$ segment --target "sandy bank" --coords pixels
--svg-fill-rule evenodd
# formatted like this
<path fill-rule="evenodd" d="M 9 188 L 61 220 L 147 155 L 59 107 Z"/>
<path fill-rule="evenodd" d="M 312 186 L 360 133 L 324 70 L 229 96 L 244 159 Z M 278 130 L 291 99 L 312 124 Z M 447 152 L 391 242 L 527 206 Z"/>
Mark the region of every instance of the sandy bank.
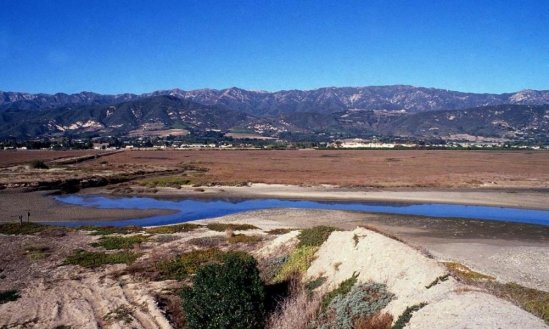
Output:
<path fill-rule="evenodd" d="M 347 230 L 351 230 L 362 224 L 381 230 L 433 255 L 440 261 L 454 261 L 464 264 L 473 269 L 493 276 L 503 282 L 514 282 L 533 288 L 549 291 L 549 272 L 545 271 L 547 257 L 549 256 L 549 227 L 513 223 L 446 219 L 408 216 L 380 215 L 364 213 L 329 210 L 283 209 L 272 209 L 240 213 L 210 220 L 223 222 L 233 222 L 253 224 L 266 230 L 280 227 L 303 228 L 321 225 L 328 225 Z M 204 222 L 209 220 L 197 221 Z"/>
<path fill-rule="evenodd" d="M 0 222 L 17 221 L 19 215 L 23 215 L 23 219 L 27 221 L 27 212 L 31 213 L 30 221 L 39 222 L 87 220 L 97 221 L 120 220 L 132 218 L 143 218 L 157 215 L 174 213 L 173 211 L 165 209 L 149 209 L 145 210 L 131 209 L 102 209 L 65 204 L 57 201 L 47 192 L 31 192 L 25 193 L 8 190 L 0 191 L 0 207 L 3 215 L 0 219 Z"/>
<path fill-rule="evenodd" d="M 162 197 L 223 197 L 246 198 L 274 198 L 320 200 L 371 201 L 382 201 L 420 203 L 441 203 L 479 205 L 538 209 L 549 209 L 549 192 L 544 190 L 484 190 L 480 189 L 468 190 L 457 190 L 418 189 L 403 189 L 387 190 L 356 188 L 343 188 L 329 185 L 310 187 L 291 185 L 269 184 L 256 183 L 249 186 L 240 187 L 232 186 L 221 186 L 196 188 L 184 186 L 180 189 L 172 188 L 156 188 L 154 192 L 148 192 L 141 187 L 138 194 Z M 113 193 L 103 188 L 85 190 L 85 194 L 102 193 Z"/>

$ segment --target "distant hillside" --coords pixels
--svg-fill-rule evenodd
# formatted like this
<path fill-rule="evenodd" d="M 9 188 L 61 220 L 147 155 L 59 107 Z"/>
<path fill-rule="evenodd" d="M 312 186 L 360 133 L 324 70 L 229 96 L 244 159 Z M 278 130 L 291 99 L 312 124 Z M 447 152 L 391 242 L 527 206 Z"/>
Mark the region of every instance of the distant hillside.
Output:
<path fill-rule="evenodd" d="M 273 92 L 253 91 L 236 88 L 219 90 L 207 89 L 188 91 L 177 89 L 158 91 L 140 95 L 131 94 L 107 95 L 85 92 L 70 95 L 60 93 L 52 95 L 9 92 L 0 92 L 0 109 L 50 109 L 67 106 L 98 105 L 112 105 L 123 102 L 151 97 L 168 95 L 206 105 L 262 116 L 271 116 L 299 112 L 330 113 L 339 112 L 350 109 L 402 111 L 413 113 L 426 111 L 462 109 L 475 107 L 506 104 L 529 105 L 549 104 L 549 91 L 525 90 L 513 93 L 499 94 L 487 94 L 465 93 L 440 89 L 416 87 L 403 85 L 388 86 L 325 88 L 305 91 L 295 90 Z"/>
<path fill-rule="evenodd" d="M 47 108 L 36 109 L 8 107 L 0 112 L 0 138 L 13 137 L 23 139 L 39 137 L 66 136 L 76 137 L 113 135 L 118 136 L 146 136 L 170 129 L 176 129 L 192 133 L 202 133 L 212 130 L 222 133 L 233 132 L 244 132 L 279 138 L 298 135 L 313 139 L 327 139 L 339 137 L 402 136 L 419 138 L 466 139 L 475 136 L 510 139 L 547 138 L 549 130 L 549 105 L 508 105 L 486 106 L 467 109 L 409 112 L 403 110 L 373 109 L 346 109 L 338 111 L 293 111 L 274 113 L 252 114 L 250 110 L 231 108 L 226 104 L 203 105 L 196 97 L 192 99 L 171 95 L 139 97 L 132 100 L 110 104 L 67 105 L 51 109 Z"/>

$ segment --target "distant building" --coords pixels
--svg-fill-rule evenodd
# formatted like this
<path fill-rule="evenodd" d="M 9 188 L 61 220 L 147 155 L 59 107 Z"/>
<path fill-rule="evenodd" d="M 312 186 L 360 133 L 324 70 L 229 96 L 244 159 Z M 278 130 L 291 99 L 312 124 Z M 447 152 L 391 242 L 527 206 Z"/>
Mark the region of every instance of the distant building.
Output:
<path fill-rule="evenodd" d="M 93 149 L 98 150 L 105 150 L 109 147 L 109 143 L 93 143 Z"/>

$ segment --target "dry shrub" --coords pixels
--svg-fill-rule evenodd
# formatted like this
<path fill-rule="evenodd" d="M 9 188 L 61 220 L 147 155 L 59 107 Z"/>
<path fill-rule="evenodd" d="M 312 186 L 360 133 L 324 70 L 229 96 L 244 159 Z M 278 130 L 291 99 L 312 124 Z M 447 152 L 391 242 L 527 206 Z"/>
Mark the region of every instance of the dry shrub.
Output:
<path fill-rule="evenodd" d="M 199 247 L 210 248 L 217 247 L 222 244 L 226 242 L 226 239 L 222 236 L 207 236 L 205 237 L 199 237 L 188 240 L 188 243 Z"/>
<path fill-rule="evenodd" d="M 391 314 L 385 313 L 379 313 L 375 315 L 367 318 L 359 318 L 355 323 L 353 329 L 390 329 L 392 324 L 393 318 Z"/>
<path fill-rule="evenodd" d="M 300 289 L 300 290 L 292 294 L 281 303 L 277 309 L 267 320 L 266 329 L 307 329 L 312 322 L 318 317 L 322 298 L 318 293 L 309 294 L 305 289 Z"/>
<path fill-rule="evenodd" d="M 154 297 L 159 308 L 161 309 L 170 323 L 174 328 L 186 328 L 186 321 L 185 316 L 183 312 L 181 299 L 179 295 L 175 294 L 160 294 Z"/>
<path fill-rule="evenodd" d="M 231 227 L 227 227 L 229 228 L 225 229 L 225 235 L 227 239 L 229 239 L 233 237 L 234 237 L 235 233 L 234 235 L 234 231 Z"/>

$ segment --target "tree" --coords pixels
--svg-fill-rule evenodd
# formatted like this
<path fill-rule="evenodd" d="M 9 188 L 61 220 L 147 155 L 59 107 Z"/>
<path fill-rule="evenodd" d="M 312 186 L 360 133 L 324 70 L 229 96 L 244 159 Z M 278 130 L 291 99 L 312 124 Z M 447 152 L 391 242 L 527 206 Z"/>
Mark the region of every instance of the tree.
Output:
<path fill-rule="evenodd" d="M 241 252 L 232 252 L 225 256 L 222 263 L 205 265 L 198 270 L 193 280 L 193 287 L 182 291 L 183 307 L 189 328 L 226 329 L 250 329 L 263 328 L 265 311 L 264 304 L 264 288 L 260 278 L 255 259 L 249 255 Z"/>

